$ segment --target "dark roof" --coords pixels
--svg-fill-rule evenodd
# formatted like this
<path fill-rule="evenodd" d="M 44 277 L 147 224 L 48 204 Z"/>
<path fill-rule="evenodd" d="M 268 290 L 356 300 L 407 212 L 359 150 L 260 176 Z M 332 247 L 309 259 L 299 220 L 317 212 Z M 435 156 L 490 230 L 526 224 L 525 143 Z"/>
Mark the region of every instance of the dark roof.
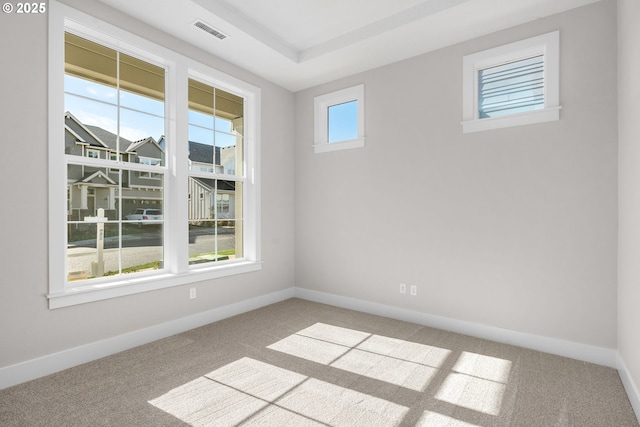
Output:
<path fill-rule="evenodd" d="M 215 148 L 215 165 L 220 165 L 220 147 L 214 147 L 213 146 L 196 142 L 189 141 L 189 159 L 194 162 L 205 163 L 212 164 L 212 159 L 214 159 L 214 148 Z"/>
<path fill-rule="evenodd" d="M 233 181 L 218 180 L 218 190 L 231 191 L 235 191 L 235 182 Z M 216 180 L 214 179 L 203 178 L 197 177 L 193 177 L 191 178 L 199 182 L 205 186 L 210 188 L 212 191 L 215 187 Z"/>
<path fill-rule="evenodd" d="M 65 124 L 86 142 L 92 146 L 101 147 L 106 146 L 115 151 L 117 142 L 117 135 L 97 126 L 82 124 L 73 116 L 69 112 L 65 116 Z M 194 162 L 210 164 L 220 165 L 220 147 L 216 147 L 209 145 L 192 141 L 189 141 L 189 159 Z M 120 151 L 122 152 L 137 148 L 141 143 L 151 141 L 155 142 L 152 137 L 133 142 L 125 138 L 120 137 Z M 162 136 L 159 144 L 155 143 L 162 149 L 164 149 L 164 136 Z M 97 140 L 89 133 L 85 130 L 89 131 L 99 139 Z M 215 159 L 214 163 L 211 162 Z"/>
<path fill-rule="evenodd" d="M 108 146 L 107 143 L 98 139 L 89 133 L 85 127 L 72 116 L 69 114 L 65 114 L 65 125 L 75 133 L 83 142 L 96 147 L 101 147 L 105 148 Z"/>
<path fill-rule="evenodd" d="M 99 127 L 90 125 L 86 125 L 82 123 L 70 113 L 65 113 L 65 125 L 79 136 L 83 141 L 91 146 L 97 147 L 108 148 L 115 151 L 117 143 L 117 136 L 110 132 Z M 120 137 L 121 151 L 125 151 L 132 143 L 130 140 Z"/>
<path fill-rule="evenodd" d="M 90 125 L 83 125 L 90 131 L 103 142 L 111 149 L 115 151 L 117 142 L 117 136 L 114 134 L 102 128 L 96 126 Z M 122 137 L 120 137 L 120 151 L 126 151 L 128 147 L 132 144 L 132 141 Z"/>

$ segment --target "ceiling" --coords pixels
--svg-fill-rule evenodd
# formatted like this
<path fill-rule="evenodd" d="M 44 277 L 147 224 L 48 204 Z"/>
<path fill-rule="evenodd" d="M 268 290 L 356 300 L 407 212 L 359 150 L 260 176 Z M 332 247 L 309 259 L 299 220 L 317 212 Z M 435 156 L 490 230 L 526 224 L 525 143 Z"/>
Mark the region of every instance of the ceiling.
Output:
<path fill-rule="evenodd" d="M 106 4 L 292 91 L 300 90 L 427 52 L 526 22 L 598 1 L 594 0 L 161 0 L 99 0 Z M 201 21 L 227 37 L 221 40 L 195 26 L 196 21 Z"/>

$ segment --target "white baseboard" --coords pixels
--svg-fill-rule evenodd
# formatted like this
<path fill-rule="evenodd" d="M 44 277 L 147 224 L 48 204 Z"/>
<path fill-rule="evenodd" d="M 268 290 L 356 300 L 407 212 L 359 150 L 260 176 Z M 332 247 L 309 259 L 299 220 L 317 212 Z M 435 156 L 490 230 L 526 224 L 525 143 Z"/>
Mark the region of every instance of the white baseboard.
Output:
<path fill-rule="evenodd" d="M 284 290 L 256 297 L 171 321 L 110 338 L 80 346 L 6 367 L 0 369 L 0 389 L 5 388 L 47 375 L 141 345 L 239 314 L 294 297 L 294 288 Z"/>
<path fill-rule="evenodd" d="M 619 353 L 618 356 L 618 370 L 619 374 L 637 418 L 640 423 L 640 389 L 633 379 L 630 375 L 628 370 L 626 364 Z"/>
<path fill-rule="evenodd" d="M 536 350 L 614 368 L 618 367 L 617 350 L 583 344 L 559 339 L 519 332 L 430 314 L 363 300 L 310 290 L 302 288 L 295 288 L 295 296 L 299 298 L 335 306 L 364 312 L 441 329 L 490 340 Z"/>

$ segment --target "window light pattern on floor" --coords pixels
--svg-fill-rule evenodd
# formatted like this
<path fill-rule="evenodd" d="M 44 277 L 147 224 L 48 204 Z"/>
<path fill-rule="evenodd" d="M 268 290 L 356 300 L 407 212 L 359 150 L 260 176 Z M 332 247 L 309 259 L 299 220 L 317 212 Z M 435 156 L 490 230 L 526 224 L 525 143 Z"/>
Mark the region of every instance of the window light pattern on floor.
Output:
<path fill-rule="evenodd" d="M 430 408 L 422 412 L 415 422 L 415 426 L 444 427 L 488 427 L 500 413 L 512 366 L 511 361 L 467 351 L 453 352 L 447 349 L 322 323 L 316 323 L 268 346 L 269 350 L 343 371 L 348 374 L 383 382 L 402 388 Z M 243 357 L 192 381 L 177 387 L 148 403 L 192 426 L 253 426 L 257 425 L 334 426 L 398 426 L 412 416 L 408 407 L 385 399 L 248 357 Z M 472 418 L 464 421 L 458 418 L 460 410 Z"/>
<path fill-rule="evenodd" d="M 449 354 L 449 350 L 431 346 L 372 334 L 320 323 L 317 323 L 267 347 L 275 350 L 374 379 L 387 382 L 417 391 L 423 391 Z"/>
<path fill-rule="evenodd" d="M 467 352 L 462 352 L 455 365 L 435 397 L 440 400 L 491 415 L 499 415 L 503 396 L 506 388 L 511 368 L 511 361 Z"/>
<path fill-rule="evenodd" d="M 401 422 L 408 408 L 385 400 L 309 377 L 259 361 L 245 357 L 179 387 L 149 402 L 158 408 L 193 426 L 235 426 L 239 425 L 290 426 L 396 426 Z"/>

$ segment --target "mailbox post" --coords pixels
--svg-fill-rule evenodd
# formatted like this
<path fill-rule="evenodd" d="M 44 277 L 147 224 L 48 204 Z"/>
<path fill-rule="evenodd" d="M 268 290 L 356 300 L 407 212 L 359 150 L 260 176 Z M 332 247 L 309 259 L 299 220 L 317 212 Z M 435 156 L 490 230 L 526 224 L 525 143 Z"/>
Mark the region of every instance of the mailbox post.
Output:
<path fill-rule="evenodd" d="M 98 216 L 92 217 L 85 217 L 84 222 L 92 222 L 96 223 L 96 244 L 97 260 L 92 263 L 92 274 L 96 277 L 102 277 L 104 273 L 104 223 L 107 219 L 104 215 L 104 209 L 100 207 L 97 211 Z"/>

